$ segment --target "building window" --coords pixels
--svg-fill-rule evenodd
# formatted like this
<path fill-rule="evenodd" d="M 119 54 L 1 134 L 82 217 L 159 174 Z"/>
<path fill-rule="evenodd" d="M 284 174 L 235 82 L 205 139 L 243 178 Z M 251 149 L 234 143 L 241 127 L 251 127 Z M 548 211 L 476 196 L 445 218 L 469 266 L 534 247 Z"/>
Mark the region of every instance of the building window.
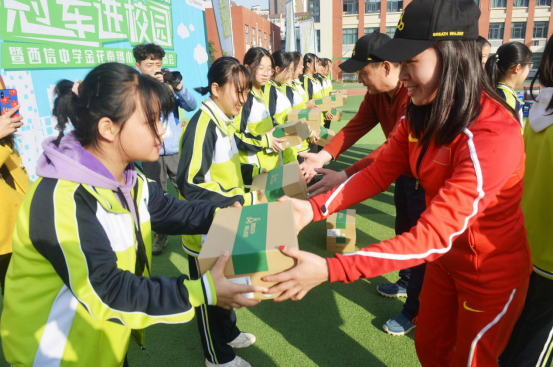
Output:
<path fill-rule="evenodd" d="M 505 8 L 506 6 L 506 1 L 508 0 L 492 0 L 491 5 L 492 8 Z"/>
<path fill-rule="evenodd" d="M 365 13 L 380 13 L 380 6 L 381 1 L 379 0 L 365 0 Z"/>
<path fill-rule="evenodd" d="M 551 6 L 551 0 L 536 0 L 536 6 L 544 6 L 548 7 Z"/>
<path fill-rule="evenodd" d="M 380 31 L 380 27 L 365 27 L 364 30 L 364 34 L 375 33 L 373 32 L 378 32 Z"/>
<path fill-rule="evenodd" d="M 316 53 L 322 52 L 321 51 L 321 43 L 320 30 L 316 30 L 317 46 Z"/>
<path fill-rule="evenodd" d="M 351 44 L 355 44 L 357 40 L 357 28 L 345 28 L 347 29 L 343 29 L 343 44 L 346 45 Z"/>
<path fill-rule="evenodd" d="M 264 33 L 264 43 L 266 49 L 267 47 L 267 35 L 268 34 Z"/>
<path fill-rule="evenodd" d="M 528 7 L 529 0 L 514 0 L 514 7 Z"/>
<path fill-rule="evenodd" d="M 255 47 L 256 45 L 256 33 L 255 28 L 252 27 L 252 47 Z"/>
<path fill-rule="evenodd" d="M 490 23 L 489 34 L 489 39 L 492 40 L 503 40 L 504 36 L 504 23 Z"/>
<path fill-rule="evenodd" d="M 263 47 L 262 38 L 261 32 L 259 30 L 258 33 L 258 45 L 259 47 Z"/>
<path fill-rule="evenodd" d="M 523 39 L 525 38 L 526 30 L 526 23 L 524 22 L 514 22 L 512 23 L 511 34 L 511 39 Z"/>
<path fill-rule="evenodd" d="M 309 3 L 309 14 L 314 18 L 314 22 L 319 23 L 320 21 L 320 0 L 310 0 Z"/>
<path fill-rule="evenodd" d="M 392 38 L 394 37 L 397 26 L 387 26 L 386 29 L 386 35 L 387 35 Z"/>
<path fill-rule="evenodd" d="M 538 22 L 534 22 L 533 34 L 532 38 L 547 38 L 548 28 L 548 22 L 542 21 Z"/>
<path fill-rule="evenodd" d="M 401 0 L 387 0 L 387 12 L 402 12 L 403 10 L 403 1 Z"/>
<path fill-rule="evenodd" d="M 245 41 L 246 45 L 249 44 L 249 26 L 247 25 L 245 25 Z"/>
<path fill-rule="evenodd" d="M 343 0 L 343 12 L 349 14 L 358 14 L 359 6 L 358 0 Z"/>
<path fill-rule="evenodd" d="M 538 68 L 540 64 L 543 53 L 544 52 L 534 52 L 532 55 L 532 60 L 533 66 L 532 70 L 538 69 Z"/>

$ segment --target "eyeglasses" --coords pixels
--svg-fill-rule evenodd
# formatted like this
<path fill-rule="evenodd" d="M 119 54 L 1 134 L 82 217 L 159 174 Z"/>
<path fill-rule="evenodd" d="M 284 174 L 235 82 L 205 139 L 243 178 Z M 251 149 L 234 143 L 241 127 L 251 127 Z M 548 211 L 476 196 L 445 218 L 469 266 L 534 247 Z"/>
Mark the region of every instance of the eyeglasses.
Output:
<path fill-rule="evenodd" d="M 259 68 L 256 70 L 256 74 L 261 75 L 273 76 L 274 74 L 274 69 L 271 68 L 267 69 L 263 69 Z"/>

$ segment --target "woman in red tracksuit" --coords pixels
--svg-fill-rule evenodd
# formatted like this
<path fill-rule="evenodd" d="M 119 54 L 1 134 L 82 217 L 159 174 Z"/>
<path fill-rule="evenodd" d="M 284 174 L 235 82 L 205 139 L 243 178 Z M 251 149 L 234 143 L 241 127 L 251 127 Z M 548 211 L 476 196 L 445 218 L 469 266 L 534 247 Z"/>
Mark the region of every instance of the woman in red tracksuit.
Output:
<path fill-rule="evenodd" d="M 282 248 L 284 253 L 297 259 L 297 266 L 286 272 L 265 278 L 269 282 L 279 282 L 268 293 L 285 292 L 276 300 L 301 299 L 311 289 L 325 281 L 351 282 L 428 262 L 415 335 L 417 353 L 422 366 L 495 366 L 522 309 L 532 267 L 520 203 L 524 170 L 523 142 L 514 112 L 496 95 L 483 74 L 477 42 L 479 10 L 474 1 L 413 0 L 402 14 L 394 39 L 373 52 L 375 57 L 393 62 L 402 62 L 400 76 L 411 97 L 411 102 L 397 132 L 375 162 L 330 192 L 307 201 L 293 200 L 298 231 L 312 220 L 322 220 L 332 213 L 342 210 L 382 192 L 406 169 L 410 169 L 426 193 L 426 208 L 415 227 L 408 232 L 353 253 L 326 259 L 299 250 Z"/>

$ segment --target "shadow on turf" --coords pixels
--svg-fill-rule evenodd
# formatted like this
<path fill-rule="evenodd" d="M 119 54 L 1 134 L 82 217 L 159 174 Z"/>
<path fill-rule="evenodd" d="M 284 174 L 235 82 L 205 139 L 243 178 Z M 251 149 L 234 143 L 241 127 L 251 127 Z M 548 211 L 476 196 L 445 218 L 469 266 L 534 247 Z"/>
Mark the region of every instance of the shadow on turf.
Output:
<path fill-rule="evenodd" d="M 401 311 L 404 302 L 397 299 L 385 299 L 376 292 L 376 285 L 389 281 L 380 275 L 369 280 L 360 280 L 350 284 L 338 283 L 324 284 L 314 289 L 300 302 L 286 301 L 276 306 L 268 301 L 248 310 L 280 334 L 291 345 L 298 349 L 318 366 L 369 366 L 382 367 L 386 365 L 365 347 L 366 341 L 362 344 L 340 328 L 349 316 L 340 312 L 340 296 L 346 299 L 367 311 L 367 316 L 373 326 L 380 330 L 386 321 Z M 323 257 L 331 257 L 333 253 L 325 251 L 325 222 L 313 222 L 299 236 L 300 248 Z M 379 242 L 374 238 L 360 231 L 358 243 L 368 244 Z M 368 321 L 359 319 L 360 323 Z"/>

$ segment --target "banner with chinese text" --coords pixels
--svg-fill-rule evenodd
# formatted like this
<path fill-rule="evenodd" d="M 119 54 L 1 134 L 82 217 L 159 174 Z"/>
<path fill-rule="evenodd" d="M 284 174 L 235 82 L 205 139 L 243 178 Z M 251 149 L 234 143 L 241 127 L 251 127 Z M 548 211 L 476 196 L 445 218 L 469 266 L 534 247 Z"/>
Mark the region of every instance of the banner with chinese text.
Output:
<path fill-rule="evenodd" d="M 296 46 L 295 23 L 295 4 L 294 6 L 295 1 L 292 0 L 286 3 L 286 52 L 292 52 L 296 51 Z"/>
<path fill-rule="evenodd" d="M 222 54 L 224 56 L 234 56 L 234 50 L 232 30 L 231 7 L 230 0 L 212 0 L 212 4 L 221 48 Z"/>
<path fill-rule="evenodd" d="M 56 123 L 51 116 L 54 98 L 53 91 L 59 79 L 82 80 L 93 67 L 106 62 L 120 62 L 134 67 L 135 62 L 132 50 L 135 45 L 152 42 L 158 44 L 167 52 L 162 65 L 182 72 L 184 85 L 190 90 L 199 102 L 204 98 L 192 90 L 207 83 L 208 58 L 203 4 L 198 0 L 0 0 L 0 89 L 17 89 L 24 124 L 16 134 L 16 146 L 32 179 L 36 178 L 35 173 L 36 163 L 42 151 L 41 143 L 45 138 L 58 134 L 54 129 Z M 193 116 L 189 112 L 181 114 L 181 118 Z"/>
<path fill-rule="evenodd" d="M 309 19 L 311 20 L 304 21 L 299 24 L 300 39 L 300 43 L 301 53 L 304 55 L 308 53 L 312 53 L 317 54 L 316 46 L 315 41 L 315 34 L 314 23 L 313 19 Z"/>

